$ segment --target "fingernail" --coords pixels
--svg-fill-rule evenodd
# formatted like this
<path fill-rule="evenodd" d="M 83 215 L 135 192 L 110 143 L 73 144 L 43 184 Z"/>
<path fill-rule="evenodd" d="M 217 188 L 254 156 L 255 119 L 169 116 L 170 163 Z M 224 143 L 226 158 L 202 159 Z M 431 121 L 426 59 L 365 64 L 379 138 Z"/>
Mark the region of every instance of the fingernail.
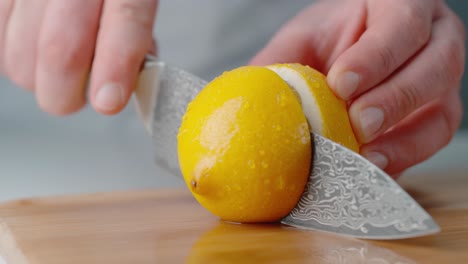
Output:
<path fill-rule="evenodd" d="M 369 161 L 378 167 L 383 170 L 384 169 L 388 166 L 388 160 L 386 156 L 378 152 L 368 152 L 370 153 L 366 153 L 365 156 Z"/>
<path fill-rule="evenodd" d="M 356 91 L 358 87 L 360 80 L 360 76 L 356 73 L 348 71 L 348 72 L 341 73 L 338 77 L 336 83 L 336 88 L 335 86 L 336 91 L 341 98 L 345 100 L 349 99 Z"/>
<path fill-rule="evenodd" d="M 374 135 L 381 127 L 383 123 L 384 119 L 384 115 L 383 111 L 379 108 L 375 107 L 370 107 L 361 111 L 359 117 L 361 132 L 364 138 L 363 139 L 364 143 L 366 143 L 371 140 L 372 140 Z"/>
<path fill-rule="evenodd" d="M 121 85 L 113 83 L 109 83 L 111 84 L 106 84 L 99 89 L 96 96 L 96 106 L 103 110 L 113 110 L 122 105 L 123 103 L 123 88 Z"/>

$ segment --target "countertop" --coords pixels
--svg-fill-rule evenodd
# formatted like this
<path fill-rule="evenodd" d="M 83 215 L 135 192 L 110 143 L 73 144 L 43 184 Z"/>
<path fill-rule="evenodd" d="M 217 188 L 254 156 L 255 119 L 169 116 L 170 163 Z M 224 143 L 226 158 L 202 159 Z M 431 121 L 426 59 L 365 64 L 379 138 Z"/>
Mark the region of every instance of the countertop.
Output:
<path fill-rule="evenodd" d="M 20 264 L 91 263 L 335 263 L 466 263 L 468 259 L 466 248 L 468 244 L 468 179 L 463 172 L 447 171 L 443 174 L 418 174 L 401 181 L 402 186 L 428 211 L 441 227 L 441 233 L 409 239 L 383 241 L 356 239 L 335 234 L 309 230 L 304 230 L 277 224 L 238 224 L 221 221 L 200 206 L 185 188 L 168 189 L 164 188 L 124 192 L 113 192 L 84 195 L 64 196 L 18 200 L 0 204 L 0 253 L 10 263 Z"/>

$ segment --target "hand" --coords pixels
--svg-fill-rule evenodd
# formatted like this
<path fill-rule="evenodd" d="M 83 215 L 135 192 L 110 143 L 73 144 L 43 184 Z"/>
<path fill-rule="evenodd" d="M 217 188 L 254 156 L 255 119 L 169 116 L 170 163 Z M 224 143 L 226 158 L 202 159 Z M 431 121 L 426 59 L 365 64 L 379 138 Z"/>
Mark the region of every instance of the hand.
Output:
<path fill-rule="evenodd" d="M 395 175 L 414 165 L 427 159 L 447 144 L 453 136 L 461 123 L 462 107 L 459 92 L 460 82 L 464 69 L 465 52 L 464 48 L 465 36 L 463 25 L 453 12 L 440 0 L 337 0 L 333 1 L 322 1 L 312 5 L 286 24 L 250 63 L 261 65 L 282 62 L 298 62 L 309 65 L 327 74 L 327 79 L 335 94 L 349 102 L 350 119 L 358 139 L 362 144 L 361 153 L 390 174 Z"/>
<path fill-rule="evenodd" d="M 127 103 L 137 78 L 138 71 L 146 53 L 151 49 L 153 24 L 158 0 L 37 0 L 33 1 L 21 0 L 1 0 L 0 5 L 0 72 L 7 75 L 14 83 L 35 93 L 39 105 L 44 111 L 57 115 L 70 114 L 82 108 L 86 102 L 86 85 L 89 76 L 89 98 L 96 111 L 105 114 L 113 114 L 119 112 Z"/>

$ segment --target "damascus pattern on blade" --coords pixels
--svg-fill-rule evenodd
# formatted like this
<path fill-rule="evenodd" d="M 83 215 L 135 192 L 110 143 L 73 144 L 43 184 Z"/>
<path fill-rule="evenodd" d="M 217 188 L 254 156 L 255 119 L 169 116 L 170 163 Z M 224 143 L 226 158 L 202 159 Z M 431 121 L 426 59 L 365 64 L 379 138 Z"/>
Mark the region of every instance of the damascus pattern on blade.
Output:
<path fill-rule="evenodd" d="M 162 70 L 158 95 L 153 117 L 154 117 L 152 134 L 155 151 L 155 162 L 164 169 L 181 178 L 180 166 L 179 168 L 177 149 L 177 135 L 181 124 L 182 118 L 188 105 L 192 100 L 202 89 L 206 85 L 205 81 L 189 73 L 170 66 L 165 66 Z"/>
<path fill-rule="evenodd" d="M 293 210 L 282 222 L 286 224 L 303 228 L 308 228 L 341 233 L 361 237 L 379 237 L 383 238 L 415 236 L 437 231 L 438 227 L 427 213 L 392 179 L 382 171 L 359 155 L 333 142 L 318 135 L 313 134 L 315 148 L 313 166 L 305 191 L 298 204 Z"/>

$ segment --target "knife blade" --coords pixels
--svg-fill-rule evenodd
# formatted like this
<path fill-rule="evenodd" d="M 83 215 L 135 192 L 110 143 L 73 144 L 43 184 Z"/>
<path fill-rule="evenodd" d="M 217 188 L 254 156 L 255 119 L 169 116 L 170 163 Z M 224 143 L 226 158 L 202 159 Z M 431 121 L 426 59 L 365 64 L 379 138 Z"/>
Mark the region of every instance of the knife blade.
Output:
<path fill-rule="evenodd" d="M 317 134 L 311 133 L 313 140 L 313 156 L 312 169 L 305 190 L 298 203 L 288 216 L 281 220 L 282 224 L 303 229 L 311 229 L 335 233 L 365 239 L 400 239 L 427 235 L 439 232 L 440 228 L 426 211 L 388 175 L 363 157 L 339 144 Z M 176 176 L 182 178 L 178 161 L 177 148 L 177 133 L 187 106 L 192 99 L 203 89 L 207 82 L 188 72 L 148 56 L 141 73 L 135 92 L 137 109 L 147 131 L 151 135 L 154 147 L 155 162 L 163 169 Z"/>
<path fill-rule="evenodd" d="M 376 166 L 358 154 L 341 145 L 312 132 L 313 142 L 313 159 L 311 173 L 304 192 L 295 208 L 281 222 L 286 225 L 309 229 L 332 232 L 364 239 L 400 239 L 427 235 L 439 232 L 440 228 L 426 211 L 388 175 Z"/>
<path fill-rule="evenodd" d="M 136 87 L 135 93 L 137 110 L 142 120 L 147 131 L 152 138 L 152 140 L 156 164 L 171 174 L 182 178 L 178 161 L 177 146 L 177 140 L 176 136 L 188 103 L 196 96 L 207 83 L 207 82 L 196 76 L 183 70 L 167 64 L 153 57 L 147 56 Z"/>

